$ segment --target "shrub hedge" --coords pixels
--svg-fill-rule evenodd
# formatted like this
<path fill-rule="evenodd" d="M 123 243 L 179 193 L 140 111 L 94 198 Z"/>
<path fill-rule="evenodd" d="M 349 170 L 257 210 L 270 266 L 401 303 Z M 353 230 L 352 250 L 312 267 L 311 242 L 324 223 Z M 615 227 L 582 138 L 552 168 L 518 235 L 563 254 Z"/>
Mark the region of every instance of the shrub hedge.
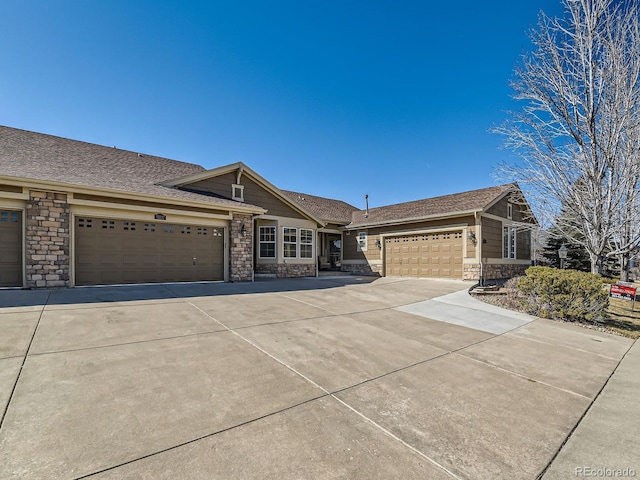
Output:
<path fill-rule="evenodd" d="M 600 276 L 594 274 L 571 270 L 564 270 L 548 267 L 540 267 L 536 266 L 528 268 L 525 272 L 526 276 L 518 278 L 518 288 L 523 294 L 522 303 L 525 310 L 530 314 L 545 318 L 554 318 L 573 321 L 578 320 L 594 321 L 603 318 L 609 304 L 609 298 Z"/>

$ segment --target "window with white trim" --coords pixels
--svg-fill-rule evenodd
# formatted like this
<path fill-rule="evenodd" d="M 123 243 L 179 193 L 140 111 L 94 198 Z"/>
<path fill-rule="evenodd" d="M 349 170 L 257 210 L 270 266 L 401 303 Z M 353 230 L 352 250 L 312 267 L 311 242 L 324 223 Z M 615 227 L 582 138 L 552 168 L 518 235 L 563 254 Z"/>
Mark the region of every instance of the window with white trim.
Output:
<path fill-rule="evenodd" d="M 313 258 L 313 236 L 314 238 L 313 230 L 309 229 L 304 229 L 300 228 L 300 258 L 305 259 L 309 259 Z"/>
<path fill-rule="evenodd" d="M 283 258 L 297 258 L 297 229 L 292 227 L 283 227 Z"/>
<path fill-rule="evenodd" d="M 511 226 L 503 226 L 503 258 L 514 259 L 516 258 L 516 231 L 515 227 Z"/>
<path fill-rule="evenodd" d="M 259 258 L 276 258 L 276 226 L 259 226 Z"/>
<path fill-rule="evenodd" d="M 361 231 L 363 232 L 358 232 L 357 237 L 357 251 L 366 251 L 367 249 L 367 232 L 365 231 Z"/>
<path fill-rule="evenodd" d="M 244 202 L 244 195 L 243 197 L 244 186 L 242 185 L 236 184 L 232 184 L 232 199 L 238 201 Z"/>
<path fill-rule="evenodd" d="M 507 203 L 507 217 L 508 219 L 512 219 L 513 215 L 513 206 L 511 203 Z"/>

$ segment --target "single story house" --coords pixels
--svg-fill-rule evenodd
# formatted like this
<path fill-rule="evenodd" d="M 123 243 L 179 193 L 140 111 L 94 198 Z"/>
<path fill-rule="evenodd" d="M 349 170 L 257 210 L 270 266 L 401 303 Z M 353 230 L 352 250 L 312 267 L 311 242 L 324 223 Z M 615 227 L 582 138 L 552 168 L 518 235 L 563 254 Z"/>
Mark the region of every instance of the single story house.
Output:
<path fill-rule="evenodd" d="M 525 216 L 526 210 L 516 183 L 364 210 L 341 201 L 280 189 L 241 162 L 209 170 L 194 164 L 12 128 L 0 126 L 0 287 L 41 288 L 115 284 L 204 281 L 253 281 L 257 275 L 280 277 L 316 276 L 322 270 L 339 270 L 361 274 L 469 279 L 506 277 L 524 270 L 531 262 L 531 235 L 522 225 L 536 223 Z"/>

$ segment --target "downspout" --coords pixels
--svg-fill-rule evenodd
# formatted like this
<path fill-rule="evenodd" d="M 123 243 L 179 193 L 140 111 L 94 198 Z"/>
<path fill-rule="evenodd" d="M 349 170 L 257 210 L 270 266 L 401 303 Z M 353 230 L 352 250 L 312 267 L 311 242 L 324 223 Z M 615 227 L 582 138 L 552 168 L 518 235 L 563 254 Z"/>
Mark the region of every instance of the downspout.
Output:
<path fill-rule="evenodd" d="M 485 284 L 484 279 L 483 265 L 482 258 L 483 260 L 482 244 L 483 246 L 482 235 L 482 229 L 481 222 L 478 216 L 479 211 L 474 211 L 474 217 L 476 230 L 477 244 L 477 254 L 479 262 L 480 267 L 479 276 L 479 286 L 484 288 Z"/>

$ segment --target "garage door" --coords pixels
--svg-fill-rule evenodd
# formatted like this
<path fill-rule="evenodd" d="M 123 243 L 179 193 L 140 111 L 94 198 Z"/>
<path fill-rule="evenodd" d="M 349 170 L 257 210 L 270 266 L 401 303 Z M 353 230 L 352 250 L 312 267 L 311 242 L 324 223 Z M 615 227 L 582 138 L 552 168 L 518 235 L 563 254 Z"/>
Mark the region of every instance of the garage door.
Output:
<path fill-rule="evenodd" d="M 202 226 L 157 223 L 81 217 L 75 217 L 75 265 L 76 285 L 120 284 L 218 280 L 224 280 L 224 229 Z"/>
<path fill-rule="evenodd" d="M 22 216 L 20 211 L 0 210 L 0 286 L 5 287 L 17 286 L 22 287 Z"/>
<path fill-rule="evenodd" d="M 436 232 L 427 234 L 398 236 L 385 238 L 385 275 L 390 276 L 410 276 L 419 277 L 462 278 L 463 236 L 461 231 L 456 232 Z"/>

